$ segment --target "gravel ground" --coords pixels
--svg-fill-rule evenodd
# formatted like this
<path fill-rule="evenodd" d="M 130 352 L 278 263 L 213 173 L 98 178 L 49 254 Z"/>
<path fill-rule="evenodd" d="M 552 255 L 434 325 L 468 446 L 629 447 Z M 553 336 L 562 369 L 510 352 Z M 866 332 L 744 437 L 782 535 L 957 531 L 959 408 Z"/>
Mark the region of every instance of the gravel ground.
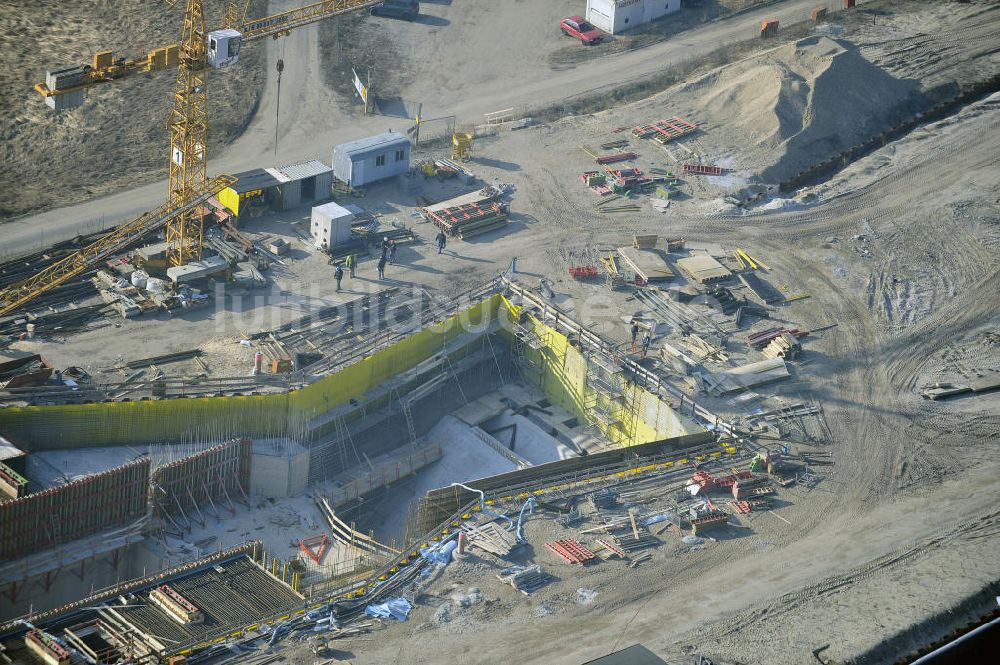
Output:
<path fill-rule="evenodd" d="M 676 203 L 661 214 L 639 198 L 640 212 L 616 216 L 594 212 L 595 197 L 577 179 L 593 163 L 579 147 L 622 137 L 610 130 L 675 114 L 669 94 L 588 116 L 572 117 L 478 142 L 471 168 L 487 182 L 512 182 L 516 191 L 509 229 L 448 247 L 454 253 L 439 256 L 426 245 L 415 245 L 390 275 L 401 284 L 419 283 L 439 294 L 493 275 L 516 255 L 522 281 L 533 286 L 542 275 L 552 280 L 557 302 L 596 330 L 625 340 L 627 318 L 639 306 L 626 295 L 569 279 L 569 263 L 627 243 L 634 232 L 650 232 L 746 251 L 768 263 L 765 278 L 785 294 L 810 296 L 774 308 L 771 320 L 808 329 L 838 325 L 806 339 L 792 381 L 774 389 L 788 401 L 802 397 L 822 403 L 826 435 L 794 444 L 832 455 L 818 485 L 783 491 L 781 510 L 744 518 L 699 550 L 681 544 L 676 533 L 665 533 L 650 565 L 631 570 L 612 561 L 577 570 L 549 555 L 543 542 L 575 533 L 542 516 L 532 518 L 518 562 L 539 561 L 559 578 L 532 598 L 520 596 L 491 577 L 499 564 L 477 557 L 450 567 L 431 580 L 409 621 L 343 644 L 357 663 L 432 662 L 458 652 L 469 663 L 510 662 L 579 663 L 638 641 L 672 661 L 700 652 L 721 663 L 811 663 L 811 650 L 829 643 L 828 657 L 843 662 L 865 655 L 865 662 L 887 662 L 892 654 L 877 651 L 879 642 L 907 649 L 907 627 L 942 613 L 1000 577 L 995 552 L 1000 528 L 991 498 L 1000 492 L 997 458 L 1000 428 L 996 396 L 935 403 L 919 398 L 919 387 L 936 380 L 984 375 L 996 370 L 998 314 L 996 249 L 1000 243 L 998 98 L 972 103 L 942 121 L 927 124 L 849 166 L 827 182 L 793 194 L 794 209 L 735 211 L 722 197 L 748 185 L 780 155 L 739 163 L 725 182 L 688 178 Z M 1000 14 L 993 3 L 952 4 L 881 2 L 877 26 L 849 35 L 865 59 L 896 79 L 920 80 L 922 93 L 933 100 L 949 82 L 956 88 L 996 73 L 996 58 L 983 43 Z M 739 157 L 752 136 L 736 140 L 715 124 L 685 146 L 711 160 Z M 642 167 L 675 168 L 685 152 L 632 141 Z M 414 202 L 390 188 L 372 188 L 365 201 L 391 199 L 404 220 Z M 145 343 L 156 344 L 174 333 L 166 322 Z M 924 637 L 947 631 L 947 622 L 936 620 Z M 895 35 L 896 45 L 874 43 L 881 33 Z M 434 235 L 428 225 L 415 226 L 428 242 Z M 290 658 L 306 657 L 287 645 Z M 929 20 L 940 29 L 924 35 Z"/>
<path fill-rule="evenodd" d="M 8 65 L 0 69 L 0 152 L 0 223 L 37 210 L 88 200 L 110 192 L 134 187 L 163 178 L 167 170 L 167 121 L 172 106 L 175 75 L 171 70 L 134 76 L 131 80 L 89 89 L 83 107 L 55 114 L 31 88 L 44 79 L 46 70 L 69 64 L 87 64 L 95 51 L 110 50 L 123 57 L 135 58 L 158 46 L 177 43 L 183 23 L 183 4 L 129 0 L 111 3 L 45 1 L 40 3 L 3 2 L 0 14 L 0 47 Z M 243 49 L 236 69 L 210 75 L 209 110 L 211 121 L 209 155 L 213 156 L 239 136 L 255 113 L 264 81 L 262 47 Z M 208 2 L 206 22 L 210 29 L 221 25 L 221 15 L 213 12 L 219 8 Z M 263 0 L 251 0 L 248 16 L 262 15 L 267 3 Z"/>

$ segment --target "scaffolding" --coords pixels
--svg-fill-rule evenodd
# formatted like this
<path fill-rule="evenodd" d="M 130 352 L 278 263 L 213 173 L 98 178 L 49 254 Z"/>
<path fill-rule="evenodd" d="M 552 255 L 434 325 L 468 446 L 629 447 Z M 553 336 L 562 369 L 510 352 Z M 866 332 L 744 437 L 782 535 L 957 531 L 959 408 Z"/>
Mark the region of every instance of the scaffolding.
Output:
<path fill-rule="evenodd" d="M 540 355 L 546 345 L 536 332 L 519 323 L 513 322 L 513 342 L 512 347 L 514 364 L 523 381 L 527 384 L 541 387 L 544 371 L 541 363 L 535 362 L 529 357 L 529 351 Z"/>
<path fill-rule="evenodd" d="M 620 428 L 625 397 L 624 392 L 624 377 L 622 368 L 612 356 L 595 350 L 586 357 L 586 385 L 584 391 L 584 411 L 590 425 L 613 441 L 612 428 Z"/>
<path fill-rule="evenodd" d="M 361 459 L 351 433 L 349 424 L 343 413 L 338 413 L 332 419 L 333 433 L 319 440 L 314 440 L 309 444 L 310 454 L 310 459 L 308 480 L 309 484 L 315 484 L 323 481 L 340 471 L 361 463 Z"/>

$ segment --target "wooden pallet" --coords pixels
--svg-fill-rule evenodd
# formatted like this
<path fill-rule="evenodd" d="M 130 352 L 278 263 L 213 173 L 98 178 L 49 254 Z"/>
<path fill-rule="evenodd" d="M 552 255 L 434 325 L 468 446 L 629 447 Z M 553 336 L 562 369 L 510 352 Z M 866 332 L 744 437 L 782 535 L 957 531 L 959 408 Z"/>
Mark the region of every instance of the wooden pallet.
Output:
<path fill-rule="evenodd" d="M 465 527 L 470 545 L 482 550 L 501 557 L 506 556 L 517 543 L 514 537 L 495 523 L 491 522 L 480 526 L 469 526 Z"/>

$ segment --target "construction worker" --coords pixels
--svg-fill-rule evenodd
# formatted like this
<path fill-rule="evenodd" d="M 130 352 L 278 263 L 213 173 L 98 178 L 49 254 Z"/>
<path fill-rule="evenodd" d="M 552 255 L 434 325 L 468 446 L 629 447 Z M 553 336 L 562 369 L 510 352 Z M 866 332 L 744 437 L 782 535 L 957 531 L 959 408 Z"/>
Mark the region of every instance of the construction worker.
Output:
<path fill-rule="evenodd" d="M 637 349 L 637 343 L 639 328 L 638 322 L 635 320 L 633 320 L 630 330 L 631 334 L 631 349 L 632 353 L 635 353 Z"/>
<path fill-rule="evenodd" d="M 388 253 L 388 259 L 389 263 L 394 263 L 394 259 L 397 247 L 395 240 L 390 240 L 389 244 Z"/>
<path fill-rule="evenodd" d="M 335 272 L 336 290 L 337 292 L 341 291 L 341 283 L 344 275 L 344 271 L 342 265 L 337 265 Z"/>
<path fill-rule="evenodd" d="M 355 277 L 356 265 L 356 256 L 352 253 L 346 257 L 344 265 L 348 269 L 350 277 L 353 278 Z"/>
<path fill-rule="evenodd" d="M 446 245 L 446 236 L 443 230 L 440 230 L 436 237 L 436 242 L 438 249 L 438 253 L 441 254 Z"/>
<path fill-rule="evenodd" d="M 384 255 L 388 250 L 389 244 L 389 240 L 387 236 L 384 236 L 382 241 L 381 248 Z"/>
<path fill-rule="evenodd" d="M 384 279 L 384 273 L 385 267 L 387 260 L 385 254 L 378 260 L 377 267 L 379 279 Z"/>
<path fill-rule="evenodd" d="M 649 347 L 651 342 L 651 334 L 648 330 L 644 335 L 642 339 L 642 358 L 645 358 Z"/>

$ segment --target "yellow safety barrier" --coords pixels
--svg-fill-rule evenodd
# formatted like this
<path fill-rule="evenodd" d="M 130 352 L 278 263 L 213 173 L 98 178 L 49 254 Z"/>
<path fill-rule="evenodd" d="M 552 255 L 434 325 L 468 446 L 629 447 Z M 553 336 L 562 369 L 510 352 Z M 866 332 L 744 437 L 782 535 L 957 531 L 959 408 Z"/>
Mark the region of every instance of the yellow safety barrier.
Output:
<path fill-rule="evenodd" d="M 358 398 L 393 376 L 411 369 L 439 351 L 444 344 L 466 331 L 467 325 L 478 326 L 501 304 L 500 296 L 493 296 L 441 322 L 408 337 L 302 389 L 280 394 L 212 397 L 44 406 L 0 408 L 0 430 L 33 450 L 101 445 L 106 446 L 189 439 L 193 437 L 220 438 L 227 436 L 271 437 L 284 435 L 290 426 L 306 422 L 353 398 Z"/>

